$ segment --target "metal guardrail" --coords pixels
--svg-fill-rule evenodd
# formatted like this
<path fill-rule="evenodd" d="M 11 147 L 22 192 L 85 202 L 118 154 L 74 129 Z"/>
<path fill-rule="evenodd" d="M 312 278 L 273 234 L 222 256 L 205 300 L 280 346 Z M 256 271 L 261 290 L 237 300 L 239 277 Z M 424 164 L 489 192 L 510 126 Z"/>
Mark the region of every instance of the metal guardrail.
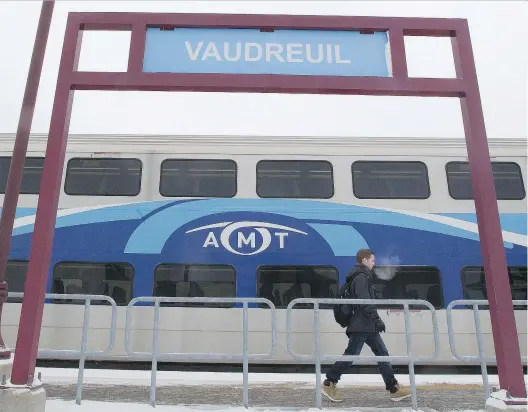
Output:
<path fill-rule="evenodd" d="M 415 362 L 423 360 L 433 360 L 437 358 L 439 353 L 439 341 L 438 322 L 435 308 L 428 302 L 424 300 L 354 299 L 324 299 L 301 298 L 291 301 L 287 308 L 287 350 L 294 359 L 306 361 L 315 361 L 316 379 L 316 407 L 322 410 L 321 387 L 321 361 L 352 361 L 356 360 L 377 361 L 407 361 L 409 368 L 409 372 L 411 392 L 412 404 L 413 409 L 417 409 L 417 402 L 414 367 Z M 403 305 L 405 324 L 405 331 L 407 351 L 407 356 L 375 356 L 347 355 L 333 356 L 321 355 L 320 350 L 319 322 L 320 308 L 319 304 L 353 304 L 357 305 L 366 304 L 379 306 L 380 305 Z M 292 333 L 292 309 L 295 304 L 309 303 L 314 305 L 314 355 L 304 355 L 296 354 L 292 349 L 291 337 Z M 423 306 L 427 307 L 431 311 L 434 340 L 434 355 L 417 357 L 413 356 L 412 351 L 412 345 L 411 330 L 409 314 L 409 304 Z"/>
<path fill-rule="evenodd" d="M 479 305 L 489 305 L 489 300 L 454 300 L 446 307 L 446 316 L 450 349 L 452 354 L 458 361 L 469 362 L 479 361 L 483 380 L 484 398 L 486 402 L 490 394 L 489 382 L 487 370 L 487 363 L 496 362 L 496 356 L 485 357 L 482 339 L 483 337 L 481 325 Z M 477 343 L 479 355 L 477 356 L 459 355 L 456 349 L 454 337 L 454 332 L 452 316 L 452 309 L 457 306 L 472 306 L 476 331 Z M 528 306 L 528 300 L 514 300 L 512 305 Z M 527 362 L 527 357 L 522 357 L 523 362 Z"/>
<path fill-rule="evenodd" d="M 150 404 L 155 407 L 157 362 L 161 360 L 174 361 L 200 357 L 213 360 L 243 361 L 243 404 L 248 409 L 248 371 L 249 361 L 269 359 L 276 350 L 276 309 L 272 302 L 264 298 L 180 298 L 158 297 L 138 297 L 131 300 L 126 310 L 125 341 L 125 350 L 131 358 L 139 360 L 152 360 Z M 356 360 L 377 361 L 403 361 L 408 362 L 413 410 L 417 408 L 414 364 L 418 361 L 437 359 L 439 352 L 439 343 L 438 322 L 435 308 L 429 302 L 422 300 L 391 300 L 321 299 L 302 298 L 291 301 L 287 308 L 287 350 L 294 359 L 316 363 L 316 405 L 321 410 L 321 361 L 352 361 Z M 320 304 L 343 304 L 402 305 L 404 310 L 405 330 L 407 349 L 407 356 L 371 356 L 353 355 L 329 356 L 321 355 L 320 344 L 320 330 L 319 326 Z M 159 313 L 160 303 L 243 303 L 243 350 L 242 354 L 202 353 L 159 353 Z M 61 358 L 79 357 L 79 368 L 76 389 L 76 404 L 81 405 L 85 364 L 86 359 L 102 357 L 112 351 L 115 343 L 117 314 L 117 304 L 111 297 L 103 295 L 63 294 L 46 294 L 45 299 L 62 300 L 84 300 L 81 346 L 79 350 L 38 349 L 38 356 L 54 356 Z M 487 370 L 488 363 L 496 362 L 496 356 L 485 357 L 483 345 L 479 306 L 489 304 L 488 300 L 456 300 L 447 305 L 446 314 L 450 349 L 455 359 L 464 362 L 479 362 L 481 366 L 485 400 L 490 392 Z M 249 303 L 264 303 L 271 308 L 271 350 L 263 354 L 248 354 L 248 307 Z M 297 355 L 292 349 L 292 310 L 295 304 L 308 303 L 314 305 L 314 355 Z M 427 356 L 415 357 L 412 353 L 412 338 L 409 314 L 409 305 L 425 306 L 431 311 L 434 342 L 434 354 Z M 130 347 L 131 341 L 132 307 L 139 302 L 154 302 L 153 348 L 152 352 L 134 352 Z M 454 307 L 471 305 L 474 316 L 479 356 L 467 356 L 459 355 L 455 346 L 452 313 Z M 87 339 L 92 301 L 107 301 L 111 306 L 110 334 L 107 347 L 100 351 L 87 351 Z M 528 300 L 514 300 L 512 305 L 528 306 Z M 10 292 L 7 297 L 16 298 L 23 298 L 23 293 Z M 522 357 L 523 362 L 527 362 L 527 357 Z"/>
<path fill-rule="evenodd" d="M 84 312 L 82 330 L 81 346 L 79 350 L 38 349 L 38 356 L 45 355 L 51 355 L 59 357 L 79 357 L 79 365 L 76 389 L 76 403 L 80 406 L 82 398 L 83 383 L 85 364 L 86 359 L 104 355 L 112 351 L 115 343 L 117 312 L 117 307 L 116 303 L 111 297 L 104 295 L 65 294 L 46 294 L 44 299 L 65 300 L 84 300 Z M 112 309 L 110 325 L 110 333 L 108 345 L 103 351 L 87 351 L 87 338 L 91 304 L 92 301 L 105 301 L 109 303 Z M 23 298 L 23 293 L 8 292 L 8 297 L 17 298 Z M 14 354 L 15 349 L 11 350 Z"/>
<path fill-rule="evenodd" d="M 132 357 L 139 360 L 152 360 L 151 374 L 150 405 L 155 408 L 156 402 L 156 388 L 157 364 L 158 360 L 172 361 L 193 359 L 199 357 L 211 360 L 228 360 L 233 361 L 237 360 L 243 362 L 243 403 L 245 408 L 248 408 L 249 397 L 248 390 L 248 371 L 249 361 L 269 359 L 275 351 L 276 347 L 276 312 L 274 304 L 266 298 L 184 298 L 162 297 L 136 297 L 130 301 L 127 307 L 126 314 L 125 337 L 125 351 Z M 161 302 L 166 303 L 243 303 L 243 350 L 242 354 L 211 353 L 159 353 L 159 310 Z M 271 310 L 271 347 L 269 352 L 262 354 L 248 354 L 248 303 L 263 303 L 269 306 Z M 131 339 L 132 309 L 135 304 L 140 302 L 147 302 L 154 303 L 153 343 L 151 352 L 135 352 L 130 348 Z"/>

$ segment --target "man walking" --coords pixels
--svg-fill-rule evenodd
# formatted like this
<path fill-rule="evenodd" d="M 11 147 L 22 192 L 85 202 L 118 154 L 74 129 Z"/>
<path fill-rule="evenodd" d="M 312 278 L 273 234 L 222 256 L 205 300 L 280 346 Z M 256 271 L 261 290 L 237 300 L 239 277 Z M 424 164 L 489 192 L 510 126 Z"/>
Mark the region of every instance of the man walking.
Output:
<path fill-rule="evenodd" d="M 346 333 L 350 341 L 343 355 L 359 355 L 365 342 L 376 356 L 389 356 L 388 352 L 379 332 L 385 332 L 385 324 L 379 316 L 374 305 L 354 305 L 357 307 L 349 319 Z M 372 251 L 368 249 L 360 249 L 357 253 L 357 263 L 355 267 L 348 275 L 346 280 L 349 288 L 351 299 L 376 299 L 372 280 L 374 275 L 373 268 L 375 264 L 375 257 Z M 351 365 L 353 361 L 337 361 L 328 372 L 322 386 L 322 394 L 334 402 L 342 401 L 337 388 L 337 384 L 342 375 Z M 409 390 L 400 386 L 396 379 L 391 365 L 387 362 L 378 362 L 378 368 L 393 401 L 399 401 L 411 396 Z"/>

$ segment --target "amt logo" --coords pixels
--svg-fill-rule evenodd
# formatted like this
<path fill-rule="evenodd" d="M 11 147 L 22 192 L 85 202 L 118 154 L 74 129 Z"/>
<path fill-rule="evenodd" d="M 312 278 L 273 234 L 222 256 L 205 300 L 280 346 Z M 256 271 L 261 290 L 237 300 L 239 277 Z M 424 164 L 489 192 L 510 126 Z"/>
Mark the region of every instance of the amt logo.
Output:
<path fill-rule="evenodd" d="M 221 244 L 225 249 L 234 254 L 246 256 L 255 255 L 264 252 L 275 241 L 278 245 L 279 249 L 284 249 L 289 233 L 295 233 L 303 235 L 307 235 L 307 233 L 294 228 L 281 225 L 264 222 L 246 221 L 238 222 L 224 222 L 200 227 L 187 231 L 186 234 L 201 231 L 209 230 L 202 247 L 206 248 L 210 247 L 219 248 Z M 212 229 L 218 228 L 224 228 L 218 237 Z M 249 247 L 250 251 L 248 252 L 241 250 Z M 230 243 L 236 238 L 235 244 Z M 235 233 L 237 236 L 230 236 Z M 246 229 L 243 233 L 241 229 Z M 247 229 L 251 229 L 248 234 Z"/>

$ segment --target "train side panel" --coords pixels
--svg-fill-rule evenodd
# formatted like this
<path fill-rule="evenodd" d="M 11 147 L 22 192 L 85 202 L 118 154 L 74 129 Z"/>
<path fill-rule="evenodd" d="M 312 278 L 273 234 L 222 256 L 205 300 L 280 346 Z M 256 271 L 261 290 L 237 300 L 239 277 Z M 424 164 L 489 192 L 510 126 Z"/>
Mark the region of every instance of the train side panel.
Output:
<path fill-rule="evenodd" d="M 66 172 L 63 181 L 47 288 L 48 292 L 73 293 L 91 291 L 110 295 L 119 303 L 116 347 L 108 359 L 124 359 L 125 306 L 133 297 L 167 293 L 222 296 L 267 297 L 277 305 L 278 349 L 275 357 L 266 363 L 296 363 L 286 351 L 286 305 L 294 297 L 332 297 L 354 263 L 358 248 L 369 247 L 376 252 L 380 278 L 376 285 L 382 295 L 397 298 L 422 298 L 436 305 L 441 339 L 440 366 L 456 363 L 449 352 L 445 308 L 452 300 L 467 298 L 471 279 L 473 297 L 482 295 L 482 261 L 473 200 L 453 199 L 446 176 L 446 163 L 467 161 L 463 142 L 423 140 L 419 142 L 375 139 L 357 142 L 335 139 L 301 139 L 288 141 L 269 138 L 191 138 L 149 139 L 87 140 L 72 138 L 64 170 L 78 159 L 138 159 L 127 167 L 135 172 L 140 164 L 140 186 L 137 194 L 106 196 L 72 194 L 66 190 Z M 239 305 L 231 308 L 191 307 L 161 307 L 160 317 L 160 350 L 165 352 L 240 353 L 242 349 L 242 313 Z M 236 192 L 232 198 L 169 197 L 161 194 L 161 172 L 165 159 L 230 159 L 236 162 Z M 327 161 L 332 165 L 333 195 L 325 199 L 259 198 L 257 166 L 263 160 Z M 427 167 L 429 195 L 421 199 L 363 199 L 356 195 L 352 179 L 353 163 L 369 161 L 421 162 Z M 498 201 L 507 261 L 525 287 L 517 290 L 526 300 L 526 197 Z M 46 303 L 39 348 L 76 349 L 80 348 L 82 305 Z M 22 194 L 17 212 L 10 259 L 22 272 L 29 255 L 37 195 Z M 267 352 L 270 344 L 270 310 L 252 306 L 250 310 L 250 353 Z M 310 354 L 313 349 L 313 311 L 301 308 L 294 311 L 293 349 L 299 354 Z M 411 315 L 414 354 L 429 355 L 433 349 L 431 315 L 427 310 L 415 310 Z M 457 310 L 453 312 L 457 347 L 462 355 L 478 354 L 471 311 Z M 406 354 L 402 311 L 382 308 L 378 311 L 387 324 L 386 343 L 392 355 Z M 321 315 L 322 353 L 341 354 L 347 338 L 333 318 L 332 311 L 324 308 Z M 90 319 L 88 350 L 103 350 L 109 336 L 109 307 L 94 305 Z M 133 348 L 138 351 L 151 350 L 153 307 L 143 306 L 134 309 Z M 526 157 L 519 156 L 526 144 L 507 139 L 490 145 L 493 160 L 516 163 L 526 177 Z M 21 303 L 12 302 L 5 304 L 2 331 L 7 344 L 14 348 Z M 526 310 L 515 310 L 521 351 L 526 357 Z M 486 353 L 494 353 L 488 310 L 481 310 Z M 44 144 L 38 141 L 29 154 L 42 157 Z M 96 287 L 86 286 L 82 278 L 84 272 Z M 94 280 L 104 272 L 113 273 L 98 283 Z M 11 291 L 24 284 L 11 280 Z M 0 151 L 10 155 L 0 139 Z M 198 356 L 193 362 L 206 361 Z"/>

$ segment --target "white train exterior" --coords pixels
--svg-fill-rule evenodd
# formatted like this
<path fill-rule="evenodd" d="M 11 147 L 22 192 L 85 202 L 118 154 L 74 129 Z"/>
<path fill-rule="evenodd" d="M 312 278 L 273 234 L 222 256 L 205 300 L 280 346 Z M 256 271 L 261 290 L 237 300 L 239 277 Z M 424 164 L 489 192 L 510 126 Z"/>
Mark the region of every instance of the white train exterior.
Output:
<path fill-rule="evenodd" d="M 355 252 L 364 246 L 373 249 L 377 257 L 377 289 L 383 298 L 425 299 L 438 309 L 441 349 L 439 358 L 429 364 L 457 364 L 449 351 L 445 307 L 455 299 L 486 299 L 483 268 L 464 139 L 229 136 L 154 136 L 70 135 L 65 162 L 47 293 L 107 294 L 116 300 L 118 307 L 116 346 L 106 360 L 125 360 L 124 335 L 126 305 L 136 296 L 267 297 L 277 306 L 277 350 L 273 358 L 261 363 L 296 364 L 286 350 L 286 306 L 294 297 L 332 297 L 355 262 Z M 489 139 L 513 299 L 526 299 L 527 221 L 526 184 L 526 139 Z M 240 353 L 242 349 L 242 309 L 237 305 L 188 307 L 184 305 L 160 308 L 160 352 Z M 18 205 L 7 276 L 10 291 L 23 291 L 47 137 L 36 135 L 31 138 L 22 191 Z M 39 348 L 79 349 L 84 306 L 79 302 L 46 303 Z M 262 353 L 270 350 L 270 310 L 255 305 L 249 308 L 249 353 Z M 307 355 L 313 352 L 313 312 L 301 307 L 293 311 L 294 350 Z M 422 356 L 433 353 L 431 316 L 428 310 L 416 310 L 411 313 L 414 352 Z M 478 354 L 472 312 L 456 309 L 454 316 L 457 348 L 462 355 Z M 386 343 L 392 355 L 404 355 L 406 350 L 402 310 L 378 309 L 387 326 Z M 331 309 L 321 311 L 322 354 L 342 354 L 346 341 L 344 330 L 335 323 Z M 133 348 L 138 351 L 151 351 L 153 307 L 141 306 L 134 308 Z M 101 350 L 107 345 L 110 307 L 96 304 L 91 310 L 88 350 Z M 4 308 L 2 332 L 8 346 L 15 346 L 21 303 L 12 297 Z M 0 185 L 5 185 L 14 136 L 0 134 Z M 515 308 L 521 353 L 526 356 L 526 308 Z M 488 310 L 481 310 L 486 353 L 494 353 Z M 209 362 L 199 357 L 192 362 Z"/>

